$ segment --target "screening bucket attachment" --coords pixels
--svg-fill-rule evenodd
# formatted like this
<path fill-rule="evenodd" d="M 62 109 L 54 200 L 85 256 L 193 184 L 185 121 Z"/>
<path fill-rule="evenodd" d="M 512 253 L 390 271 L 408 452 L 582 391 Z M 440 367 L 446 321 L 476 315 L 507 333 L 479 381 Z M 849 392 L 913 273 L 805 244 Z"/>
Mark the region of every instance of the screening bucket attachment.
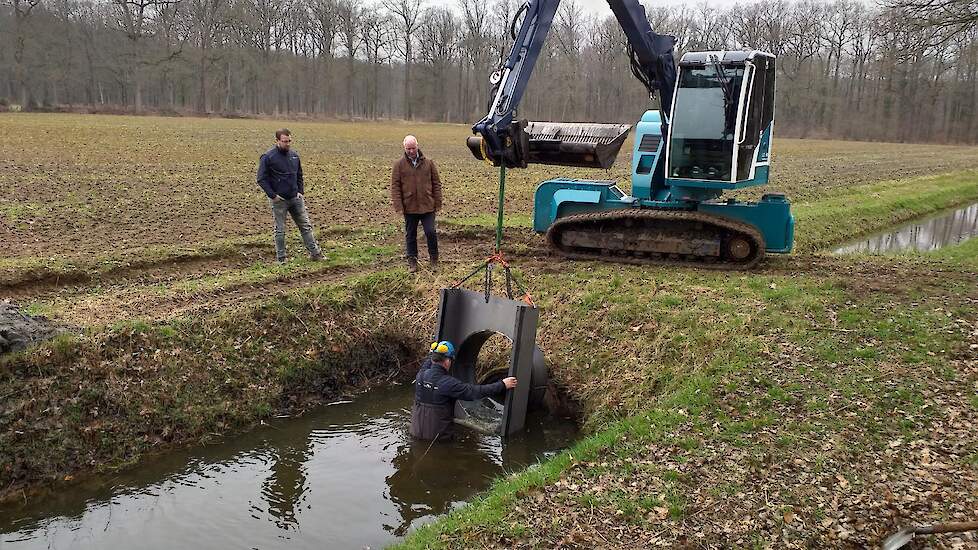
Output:
<path fill-rule="evenodd" d="M 630 129 L 630 125 L 624 124 L 536 122 L 529 122 L 524 130 L 528 136 L 528 143 L 522 164 L 544 164 L 565 166 L 608 169 L 613 165 L 624 143 Z M 475 157 L 480 160 L 485 158 L 484 154 L 489 154 L 489 160 L 498 165 L 491 152 L 486 150 L 479 135 L 467 139 L 467 144 Z"/>
<path fill-rule="evenodd" d="M 550 122 L 530 122 L 526 130 L 530 135 L 529 142 L 529 163 L 547 164 L 576 167 L 586 167 L 608 169 L 613 165 L 630 129 L 630 125 L 619 124 L 558 123 Z"/>

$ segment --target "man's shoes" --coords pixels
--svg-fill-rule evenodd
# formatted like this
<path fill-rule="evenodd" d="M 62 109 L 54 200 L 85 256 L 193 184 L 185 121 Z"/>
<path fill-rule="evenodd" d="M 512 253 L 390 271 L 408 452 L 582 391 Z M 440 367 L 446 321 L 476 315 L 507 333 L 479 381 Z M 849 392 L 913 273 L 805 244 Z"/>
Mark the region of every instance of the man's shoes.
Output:
<path fill-rule="evenodd" d="M 316 253 L 315 253 L 310 256 L 312 261 L 316 262 L 323 261 L 325 260 L 325 256 L 322 252 L 318 252 Z"/>
<path fill-rule="evenodd" d="M 288 262 L 288 258 L 286 257 L 282 258 L 277 258 L 277 263 L 281 265 L 284 264 L 285 264 Z"/>
<path fill-rule="evenodd" d="M 438 256 L 432 256 L 430 259 L 430 265 L 432 272 L 437 272 L 439 268 L 439 261 Z"/>
<path fill-rule="evenodd" d="M 407 258 L 408 267 L 408 271 L 413 274 L 413 273 L 417 273 L 418 269 L 418 265 L 417 258 L 411 257 Z"/>

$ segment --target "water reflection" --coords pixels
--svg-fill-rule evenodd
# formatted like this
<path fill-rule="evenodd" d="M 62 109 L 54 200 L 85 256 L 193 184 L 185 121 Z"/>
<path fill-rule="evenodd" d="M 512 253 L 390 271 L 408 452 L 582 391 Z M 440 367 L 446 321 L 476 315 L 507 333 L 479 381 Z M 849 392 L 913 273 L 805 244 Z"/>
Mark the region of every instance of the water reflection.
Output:
<path fill-rule="evenodd" d="M 876 254 L 909 251 L 918 251 L 923 252 L 957 244 L 978 235 L 978 203 L 942 215 L 902 226 L 896 229 L 839 247 L 834 252 L 838 254 L 865 253 Z"/>
<path fill-rule="evenodd" d="M 455 442 L 449 444 L 414 441 L 407 441 L 399 446 L 392 462 L 394 471 L 386 478 L 391 502 L 397 507 L 401 519 L 398 525 L 384 525 L 396 536 L 403 536 L 417 519 L 447 513 L 455 502 L 455 498 L 460 499 L 484 486 L 494 477 L 500 474 L 502 461 L 497 448 L 481 444 L 484 437 L 461 430 Z M 445 498 L 446 495 L 458 495 L 454 498 Z"/>
<path fill-rule="evenodd" d="M 298 511 L 307 496 L 307 490 L 305 464 L 312 455 L 312 447 L 307 438 L 304 445 L 273 449 L 271 474 L 263 484 L 262 494 L 268 506 L 268 514 L 274 518 L 275 524 L 282 529 L 298 528 Z"/>
<path fill-rule="evenodd" d="M 118 476 L 93 479 L 64 491 L 0 511 L 0 548 L 155 548 L 355 548 L 383 546 L 487 487 L 493 477 L 529 464 L 547 452 L 566 446 L 576 435 L 572 424 L 538 420 L 528 422 L 528 432 L 503 446 L 497 438 L 462 429 L 456 443 L 432 445 L 411 441 L 408 431 L 411 388 L 401 387 L 370 392 L 351 403 L 328 407 L 298 419 L 288 419 L 215 445 L 171 453 Z"/>

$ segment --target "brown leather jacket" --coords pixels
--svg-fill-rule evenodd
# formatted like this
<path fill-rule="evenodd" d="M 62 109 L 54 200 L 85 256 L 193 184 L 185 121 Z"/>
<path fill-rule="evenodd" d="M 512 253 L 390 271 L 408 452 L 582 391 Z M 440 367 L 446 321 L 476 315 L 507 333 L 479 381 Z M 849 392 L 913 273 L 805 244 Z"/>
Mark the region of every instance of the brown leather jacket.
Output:
<path fill-rule="evenodd" d="M 405 155 L 393 164 L 391 187 L 390 191 L 392 203 L 395 210 L 400 213 L 423 214 L 440 210 L 442 206 L 442 188 L 438 172 L 434 162 L 428 159 L 419 150 L 419 160 L 416 168 Z"/>

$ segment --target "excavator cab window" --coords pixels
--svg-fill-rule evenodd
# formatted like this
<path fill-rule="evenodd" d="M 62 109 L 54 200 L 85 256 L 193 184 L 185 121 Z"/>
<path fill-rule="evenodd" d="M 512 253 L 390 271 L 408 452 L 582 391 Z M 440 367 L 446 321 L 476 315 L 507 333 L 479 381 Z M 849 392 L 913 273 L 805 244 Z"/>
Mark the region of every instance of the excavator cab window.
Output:
<path fill-rule="evenodd" d="M 774 85 L 775 80 L 774 57 L 756 56 L 748 67 L 747 95 L 743 108 L 744 113 L 738 140 L 738 157 L 737 180 L 742 181 L 750 179 L 750 170 L 763 133 L 772 124 L 774 111 Z"/>
<path fill-rule="evenodd" d="M 698 180 L 731 181 L 734 149 L 737 140 L 736 125 L 740 105 L 740 98 L 745 69 L 743 65 L 722 65 L 718 63 L 708 63 L 703 65 L 682 67 L 672 112 L 669 158 L 669 177 Z"/>

